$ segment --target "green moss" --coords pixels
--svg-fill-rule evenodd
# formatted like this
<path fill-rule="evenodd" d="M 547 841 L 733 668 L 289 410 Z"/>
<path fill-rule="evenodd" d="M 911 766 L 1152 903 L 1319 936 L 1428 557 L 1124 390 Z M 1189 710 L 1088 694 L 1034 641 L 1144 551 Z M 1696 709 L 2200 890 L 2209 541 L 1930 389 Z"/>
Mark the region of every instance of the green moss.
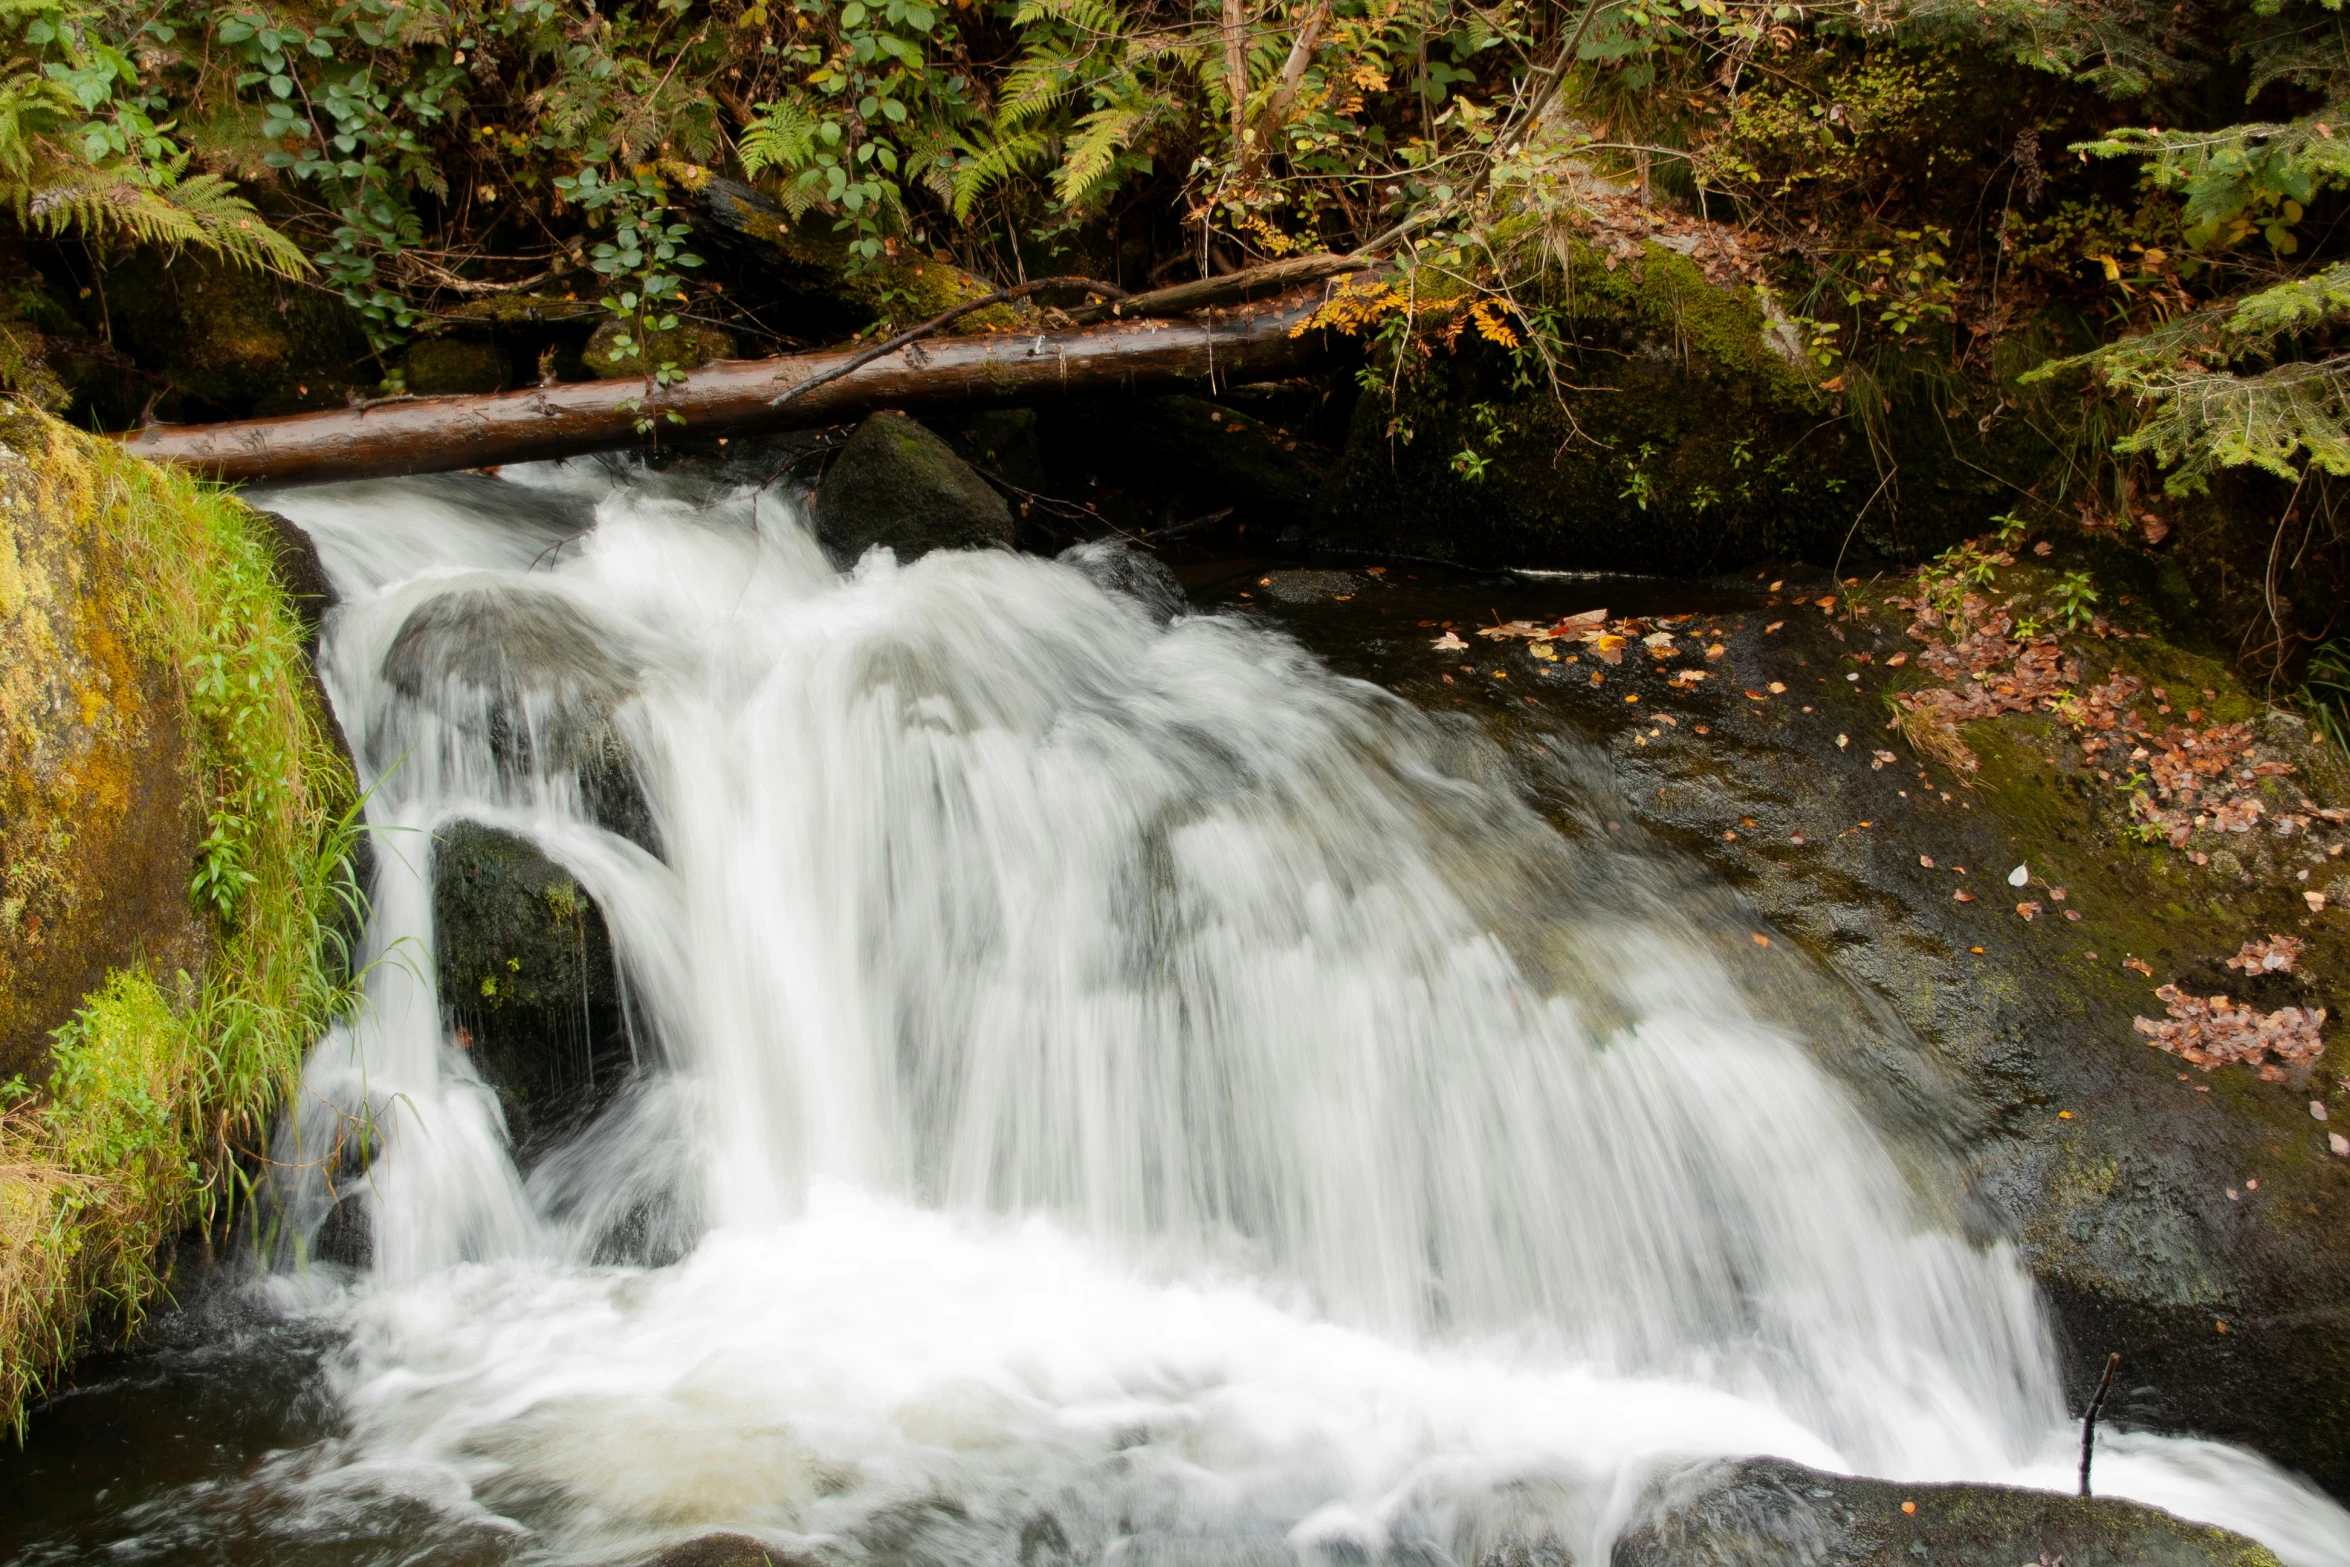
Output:
<path fill-rule="evenodd" d="M 444 335 L 411 344 L 402 359 L 402 380 L 408 392 L 420 396 L 492 393 L 505 389 L 511 373 L 507 357 L 494 342 Z"/>
<path fill-rule="evenodd" d="M 635 331 L 629 323 L 615 318 L 606 320 L 590 338 L 584 356 L 587 367 L 597 377 L 614 379 L 642 376 L 666 364 L 687 372 L 717 361 L 738 357 L 738 349 L 732 334 L 705 323 L 686 321 L 669 330 L 648 332 L 635 352 L 621 346 L 620 338 Z"/>
<path fill-rule="evenodd" d="M 0 1415 L 21 1420 L 25 1401 L 59 1370 L 98 1309 L 127 1327 L 165 1283 L 157 1248 L 184 1224 L 216 1218 L 230 1195 L 237 1154 L 254 1145 L 316 1034 L 345 1000 L 331 938 L 347 896 L 353 783 L 308 676 L 300 624 L 276 575 L 275 536 L 265 521 L 219 490 L 124 457 L 112 443 L 81 436 L 40 415 L 0 404 L 0 475 L 14 475 L 5 516 L 21 540 L 31 517 L 52 523 L 47 589 L 73 577 L 91 586 L 105 636 L 80 638 L 87 679 L 58 638 L 7 666 L 13 680 L 84 678 L 86 724 L 165 741 L 147 752 L 92 746 L 104 765 L 64 785 L 29 772 L 15 754 L 0 781 L 20 791 L 49 789 L 53 810 L 70 811 L 48 835 L 57 885 L 89 902 L 92 837 L 107 822 L 106 790 L 154 790 L 158 774 L 186 785 L 191 833 L 175 842 L 169 820 L 140 824 L 139 859 L 168 885 L 177 914 L 195 921 L 202 940 L 168 954 L 137 930 L 116 930 L 115 956 L 57 1032 L 46 1059 L 14 1079 L 0 1124 Z M 22 1003 L 22 965 L 0 982 L 0 998 Z"/>

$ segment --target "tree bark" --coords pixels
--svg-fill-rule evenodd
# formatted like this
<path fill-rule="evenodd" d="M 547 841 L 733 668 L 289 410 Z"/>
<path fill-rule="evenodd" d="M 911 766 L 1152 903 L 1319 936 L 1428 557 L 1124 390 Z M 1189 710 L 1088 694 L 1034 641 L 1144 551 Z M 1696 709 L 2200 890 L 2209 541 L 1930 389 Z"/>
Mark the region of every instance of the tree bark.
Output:
<path fill-rule="evenodd" d="M 1327 352 L 1323 332 L 1296 334 L 1321 301 L 1317 290 L 1194 320 L 1130 322 L 1072 331 L 933 338 L 857 368 L 777 407 L 775 398 L 856 358 L 852 349 L 711 366 L 666 389 L 650 391 L 638 380 L 573 383 L 494 395 L 404 399 L 354 409 L 200 426 L 151 426 L 120 438 L 129 453 L 229 481 L 314 482 L 447 471 L 689 440 L 843 423 L 879 408 L 957 408 L 1025 401 L 1072 392 L 1126 391 L 1189 384 L 1239 384 L 1288 376 Z"/>

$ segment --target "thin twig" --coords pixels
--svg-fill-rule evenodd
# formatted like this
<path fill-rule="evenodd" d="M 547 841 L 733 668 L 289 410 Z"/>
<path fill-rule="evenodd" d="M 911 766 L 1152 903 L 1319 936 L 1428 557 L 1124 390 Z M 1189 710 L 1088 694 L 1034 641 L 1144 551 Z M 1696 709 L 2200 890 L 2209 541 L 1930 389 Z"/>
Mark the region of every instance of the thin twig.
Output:
<path fill-rule="evenodd" d="M 1058 276 L 1016 284 L 963 303 L 853 357 L 840 366 L 797 383 L 771 400 L 770 407 L 779 407 L 820 386 L 839 379 L 914 342 L 931 335 L 967 314 L 1049 289 L 1077 289 L 1115 299 L 1127 298 L 1125 291 L 1112 284 L 1075 276 Z"/>
<path fill-rule="evenodd" d="M 2084 1416 L 2079 1471 L 2079 1495 L 2087 1499 L 2091 1494 L 2090 1478 L 2095 1424 L 2122 1358 L 2118 1351 L 2109 1355 L 2101 1380 Z"/>

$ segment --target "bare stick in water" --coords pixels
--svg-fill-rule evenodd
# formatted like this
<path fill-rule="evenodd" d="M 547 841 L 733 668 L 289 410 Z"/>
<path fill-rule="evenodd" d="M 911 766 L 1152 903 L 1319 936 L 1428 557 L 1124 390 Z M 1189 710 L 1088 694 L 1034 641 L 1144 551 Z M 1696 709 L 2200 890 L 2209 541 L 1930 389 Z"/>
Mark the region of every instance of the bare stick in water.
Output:
<path fill-rule="evenodd" d="M 2112 1352 L 2109 1356 L 2100 1382 L 2084 1416 L 2079 1471 L 2079 1495 L 2085 1499 L 2091 1495 L 2090 1475 L 2096 1421 L 2121 1359 L 2119 1352 Z"/>

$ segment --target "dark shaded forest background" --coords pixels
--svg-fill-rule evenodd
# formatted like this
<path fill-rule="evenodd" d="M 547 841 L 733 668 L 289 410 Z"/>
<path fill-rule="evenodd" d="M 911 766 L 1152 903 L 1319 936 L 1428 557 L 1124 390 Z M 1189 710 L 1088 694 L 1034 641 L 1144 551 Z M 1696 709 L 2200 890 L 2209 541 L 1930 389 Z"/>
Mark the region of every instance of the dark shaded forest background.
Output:
<path fill-rule="evenodd" d="M 604 374 L 665 383 L 706 361 L 886 332 L 1003 283 L 1073 273 L 1137 289 L 1328 251 L 1376 260 L 1321 309 L 1352 353 L 1298 427 L 1347 455 L 1319 498 L 1315 542 L 1685 573 L 1798 556 L 1835 569 L 1919 559 L 2017 518 L 2084 530 L 2109 572 L 2342 736 L 2350 690 L 2350 569 L 2336 491 L 2350 468 L 2350 243 L 2350 33 L 2324 0 L 1833 3 L 1461 0 L 706 0 L 94 5 L 0 0 L 11 55 L 0 97 L 0 178 L 13 222 L 0 277 L 0 375 L 12 391 L 102 430 Z M 712 221 L 712 190 L 762 191 L 766 230 Z M 1000 328 L 1058 312 L 1027 302 L 970 322 Z"/>

